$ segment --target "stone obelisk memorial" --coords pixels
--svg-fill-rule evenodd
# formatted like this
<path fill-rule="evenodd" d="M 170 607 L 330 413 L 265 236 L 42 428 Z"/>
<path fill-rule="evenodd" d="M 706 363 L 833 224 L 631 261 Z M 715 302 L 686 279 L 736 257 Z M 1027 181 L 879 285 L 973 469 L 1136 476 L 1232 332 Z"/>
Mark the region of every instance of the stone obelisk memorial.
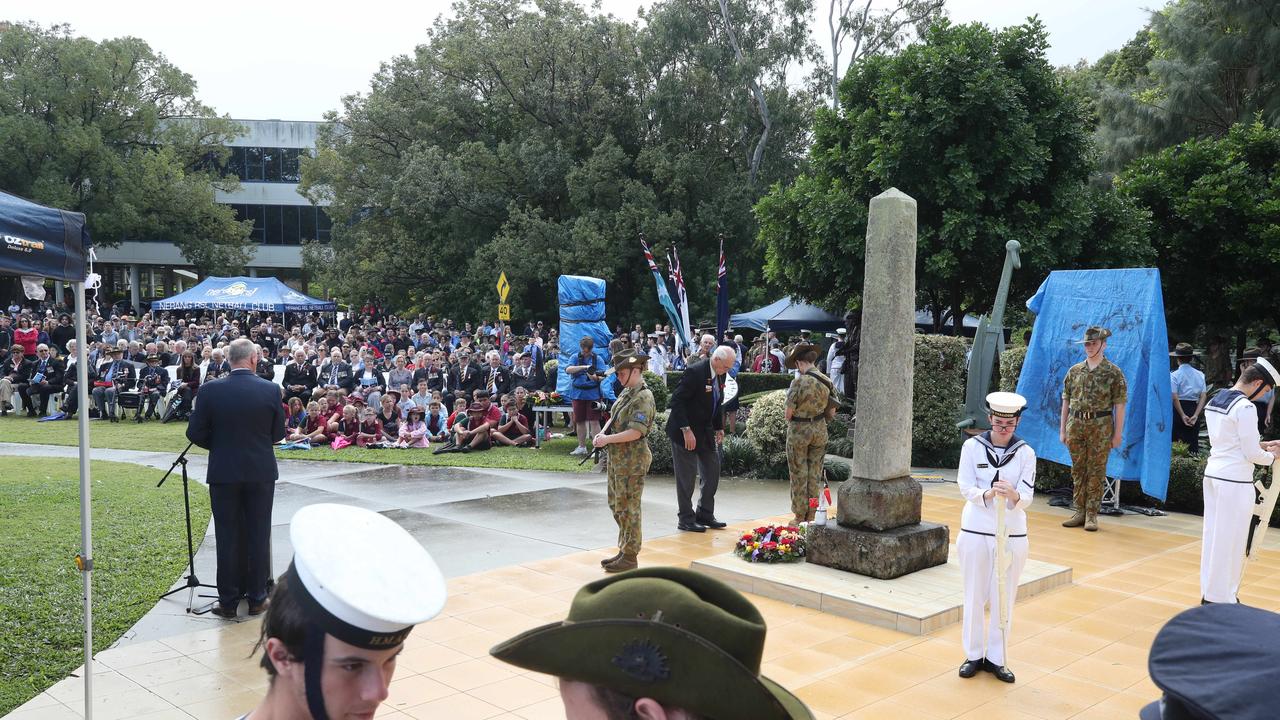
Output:
<path fill-rule="evenodd" d="M 947 562 L 949 535 L 946 525 L 921 522 L 922 488 L 910 475 L 912 438 L 917 202 L 894 187 L 871 199 L 866 238 L 860 362 L 857 389 L 858 405 L 851 476 L 838 491 L 837 525 L 812 526 L 809 531 L 808 562 L 882 579 L 890 579 Z"/>

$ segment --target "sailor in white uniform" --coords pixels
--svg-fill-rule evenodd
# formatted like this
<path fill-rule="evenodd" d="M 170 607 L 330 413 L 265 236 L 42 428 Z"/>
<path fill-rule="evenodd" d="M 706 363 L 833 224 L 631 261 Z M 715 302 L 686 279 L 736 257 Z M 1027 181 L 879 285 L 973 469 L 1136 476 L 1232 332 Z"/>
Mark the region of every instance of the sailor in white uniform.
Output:
<path fill-rule="evenodd" d="M 1259 358 L 1256 363 L 1244 369 L 1233 387 L 1217 393 L 1204 409 L 1211 447 L 1203 483 L 1204 512 L 1201 569 L 1202 603 L 1236 603 L 1243 570 L 1249 527 L 1256 500 L 1253 476 L 1255 465 L 1270 466 L 1274 461 L 1278 443 L 1261 443 L 1258 431 L 1257 409 L 1252 401 L 1280 382 L 1280 372 L 1264 358 Z"/>
<path fill-rule="evenodd" d="M 1025 511 L 1033 499 L 1036 455 L 1032 448 L 1014 434 L 1027 400 L 1016 393 L 994 392 L 986 397 L 991 430 L 967 440 L 962 447 L 958 475 L 959 488 L 965 500 L 956 547 L 964 578 L 964 596 L 962 638 L 966 659 L 959 669 L 961 678 L 971 678 L 980 670 L 987 670 L 1003 682 L 1013 683 L 1016 677 L 1005 665 L 1006 636 L 1000 626 L 996 568 L 997 503 L 1006 503 L 1005 522 L 1008 534 L 1007 551 L 1011 558 L 1006 583 L 1008 614 L 1011 619 L 1020 575 L 1028 556 L 1027 523 Z M 990 622 L 984 622 L 984 608 L 990 606 Z"/>
<path fill-rule="evenodd" d="M 436 564 L 419 542 L 392 520 L 372 511 L 344 505 L 323 503 L 302 507 L 290 521 L 290 537 L 295 554 L 292 562 L 273 590 L 258 642 L 264 653 L 260 663 L 271 678 L 267 694 L 254 711 L 239 720 L 324 720 L 353 717 L 373 717 L 387 696 L 397 657 L 412 627 L 437 615 L 446 603 L 446 584 Z"/>

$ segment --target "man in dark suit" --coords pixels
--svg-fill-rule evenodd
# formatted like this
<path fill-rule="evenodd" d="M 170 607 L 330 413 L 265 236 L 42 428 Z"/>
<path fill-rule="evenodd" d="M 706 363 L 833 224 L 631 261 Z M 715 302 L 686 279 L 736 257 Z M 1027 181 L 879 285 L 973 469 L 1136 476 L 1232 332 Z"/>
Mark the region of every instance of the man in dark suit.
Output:
<path fill-rule="evenodd" d="M 321 366 L 318 373 L 318 381 L 324 389 L 344 389 L 349 393 L 353 391 L 355 379 L 352 369 L 349 363 L 343 361 L 341 348 L 333 348 L 330 353 L 330 359 Z"/>
<path fill-rule="evenodd" d="M 523 387 L 530 393 L 540 391 L 546 384 L 545 373 L 538 367 L 533 364 L 528 348 L 516 358 L 515 367 L 512 371 L 512 380 L 514 387 Z"/>
<path fill-rule="evenodd" d="M 317 370 L 308 360 L 305 351 L 300 348 L 295 350 L 293 362 L 285 366 L 283 381 L 283 386 L 286 392 L 284 398 L 286 402 L 293 397 L 299 397 L 304 405 L 309 402 L 312 396 L 312 392 L 317 383 Z"/>
<path fill-rule="evenodd" d="M 459 358 L 457 367 L 450 372 L 449 386 L 455 394 L 455 398 L 471 401 L 475 390 L 482 387 L 481 369 L 471 361 L 471 354 L 469 349 L 459 349 L 458 354 Z"/>
<path fill-rule="evenodd" d="M 61 391 L 65 366 L 62 361 L 53 357 L 48 346 L 40 343 L 37 347 L 36 359 L 30 361 L 26 380 L 17 384 L 16 388 L 29 417 L 43 417 L 47 415 L 48 401 L 51 394 Z M 32 395 L 38 396 L 38 413 L 37 402 Z"/>
<path fill-rule="evenodd" d="M 30 364 L 25 358 L 23 352 L 23 346 L 19 344 L 12 344 L 0 368 L 0 416 L 6 416 L 9 410 L 14 409 L 13 396 L 18 393 L 19 386 L 27 382 L 30 372 Z"/>
<path fill-rule="evenodd" d="M 496 350 L 490 350 L 486 356 L 486 365 L 483 370 L 483 388 L 495 402 L 500 396 L 509 392 L 512 388 L 510 372 L 502 363 L 500 353 Z"/>
<path fill-rule="evenodd" d="M 719 479 L 720 463 L 717 446 L 723 440 L 723 403 L 725 374 L 733 365 L 736 357 L 732 348 L 720 346 L 713 351 L 709 359 L 690 364 L 669 401 L 670 414 L 666 429 L 672 444 L 674 472 L 676 477 L 678 500 L 678 529 L 703 533 L 707 527 L 722 528 L 726 525 L 714 517 L 714 501 Z M 692 505 L 692 496 L 699 472 L 702 480 L 702 489 L 696 513 Z"/>
<path fill-rule="evenodd" d="M 209 450 L 207 480 L 214 523 L 217 554 L 218 604 L 210 611 L 223 618 L 235 618 L 240 598 L 247 597 L 249 615 L 261 614 L 267 607 L 267 583 L 271 577 L 270 536 L 274 487 L 278 472 L 272 445 L 286 435 L 280 387 L 253 374 L 260 350 L 246 338 L 231 342 L 227 356 L 233 371 L 226 377 L 203 385 L 186 433 L 190 441 Z"/>

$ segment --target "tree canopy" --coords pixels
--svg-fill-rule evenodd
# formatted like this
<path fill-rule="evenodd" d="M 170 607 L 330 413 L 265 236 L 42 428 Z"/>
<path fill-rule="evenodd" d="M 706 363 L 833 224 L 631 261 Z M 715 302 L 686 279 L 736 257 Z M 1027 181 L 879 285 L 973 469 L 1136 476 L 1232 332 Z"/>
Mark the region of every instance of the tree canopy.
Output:
<path fill-rule="evenodd" d="M 751 206 L 770 183 L 790 180 L 801 164 L 817 94 L 787 85 L 787 69 L 813 53 L 805 34 L 806 0 L 754 0 L 726 5 L 670 0 L 652 5 L 638 22 L 625 22 L 562 0 L 462 0 L 448 19 L 439 19 L 412 57 L 395 57 L 376 74 L 368 94 L 345 98 L 313 161 L 303 163 L 304 190 L 314 198 L 332 199 L 333 239 L 330 247 L 309 249 L 321 279 L 349 298 L 376 296 L 398 304 L 471 315 L 496 303 L 492 285 L 501 270 L 512 283 L 512 312 L 522 316 L 554 312 L 554 279 L 560 274 L 591 274 L 610 282 L 610 316 L 658 319 L 661 313 L 636 238 L 643 232 L 659 252 L 677 242 L 695 316 L 713 313 L 717 236 L 724 234 L 734 302 L 741 306 L 765 300 Z M 768 106 L 768 135 L 758 99 Z M 725 34 L 732 27 L 738 52 Z"/>
<path fill-rule="evenodd" d="M 7 24 L 0 28 L 0 188 L 44 204 L 85 213 L 95 244 L 111 246 L 125 240 L 167 240 L 175 243 L 194 266 L 207 273 L 241 270 L 248 260 L 249 225 L 236 221 L 232 208 L 215 202 L 215 189 L 234 187 L 235 179 L 222 180 L 205 160 L 222 152 L 225 143 L 239 130 L 232 122 L 218 118 L 195 98 L 195 82 L 138 38 L 119 38 L 98 42 L 73 35 L 68 25 L 45 28 L 32 24 Z"/>
<path fill-rule="evenodd" d="M 1022 243 L 1023 269 L 1014 278 L 1024 291 L 1034 287 L 1051 268 L 1071 267 L 1084 256 L 1097 265 L 1123 264 L 1148 254 L 1141 215 L 1130 216 L 1121 199 L 1102 198 L 1085 184 L 1092 166 L 1088 127 L 1081 99 L 1069 91 L 1045 58 L 1047 39 L 1043 26 L 1035 20 L 995 32 L 982 24 L 954 25 L 940 19 L 915 43 L 893 56 L 870 57 L 853 66 L 841 85 L 839 112 L 818 111 L 810 171 L 789 185 L 779 184 L 757 206 L 767 277 L 789 292 L 834 309 L 858 307 L 862 281 L 864 240 L 869 198 L 895 186 L 918 201 L 917 285 L 923 302 L 934 309 L 936 327 L 948 307 L 957 326 L 966 311 L 988 308 L 994 297 L 1008 239 Z"/>

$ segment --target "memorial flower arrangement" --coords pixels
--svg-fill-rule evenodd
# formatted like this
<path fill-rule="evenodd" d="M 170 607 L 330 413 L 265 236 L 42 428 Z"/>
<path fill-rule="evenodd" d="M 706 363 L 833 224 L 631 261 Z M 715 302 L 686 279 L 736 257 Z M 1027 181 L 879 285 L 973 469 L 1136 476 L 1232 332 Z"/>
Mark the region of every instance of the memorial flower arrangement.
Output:
<path fill-rule="evenodd" d="M 561 394 L 554 391 L 550 393 L 542 391 L 538 391 L 532 394 L 533 404 L 543 406 L 559 405 L 563 404 L 563 399 Z"/>
<path fill-rule="evenodd" d="M 801 528 L 793 526 L 761 526 L 742 535 L 735 546 L 735 554 L 749 562 L 771 563 L 788 562 L 795 562 L 805 557 L 806 549 L 804 534 Z"/>

